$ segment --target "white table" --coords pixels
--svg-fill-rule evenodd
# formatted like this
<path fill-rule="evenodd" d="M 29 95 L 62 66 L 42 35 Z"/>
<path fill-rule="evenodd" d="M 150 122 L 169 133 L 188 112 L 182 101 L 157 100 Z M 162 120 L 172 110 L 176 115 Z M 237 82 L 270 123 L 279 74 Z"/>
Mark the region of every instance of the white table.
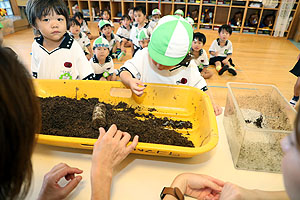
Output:
<path fill-rule="evenodd" d="M 216 148 L 210 152 L 190 158 L 173 158 L 150 156 L 132 154 L 124 160 L 116 171 L 113 181 L 111 199 L 116 200 L 158 200 L 160 192 L 164 186 L 169 186 L 174 178 L 179 174 L 183 172 L 189 172 L 205 174 L 218 178 L 224 181 L 229 181 L 247 188 L 257 188 L 267 190 L 283 190 L 284 186 L 281 174 L 258 172 L 242 170 L 238 170 L 234 168 L 223 124 L 223 115 L 217 117 L 220 139 Z M 42 183 L 44 174 L 48 172 L 53 166 L 61 162 L 64 162 L 71 166 L 80 168 L 84 171 L 82 175 L 83 179 L 77 188 L 71 193 L 67 199 L 90 199 L 90 194 L 91 190 L 90 183 L 91 151 L 50 146 L 37 144 L 32 158 L 34 174 L 32 188 L 27 199 L 36 199 Z"/>

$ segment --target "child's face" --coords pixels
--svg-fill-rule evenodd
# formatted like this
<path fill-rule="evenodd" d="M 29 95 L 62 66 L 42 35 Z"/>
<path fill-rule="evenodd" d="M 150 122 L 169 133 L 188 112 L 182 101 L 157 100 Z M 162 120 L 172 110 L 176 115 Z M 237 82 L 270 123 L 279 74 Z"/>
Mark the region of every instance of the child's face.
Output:
<path fill-rule="evenodd" d="M 144 23 L 146 18 L 144 14 L 140 11 L 135 11 L 134 14 L 135 21 L 139 24 L 140 24 Z"/>
<path fill-rule="evenodd" d="M 112 30 L 111 26 L 106 26 L 100 31 L 107 37 L 109 37 L 111 35 L 112 31 Z"/>
<path fill-rule="evenodd" d="M 140 41 L 139 40 L 139 44 L 140 44 L 142 48 L 144 48 L 148 47 L 149 41 L 149 39 L 145 39 Z"/>
<path fill-rule="evenodd" d="M 105 59 L 109 54 L 109 49 L 105 47 L 98 47 L 94 49 L 94 53 L 96 56 L 98 60 L 103 59 Z"/>
<path fill-rule="evenodd" d="M 123 21 L 122 19 L 122 24 L 123 26 L 128 27 L 130 24 L 130 19 L 129 21 L 126 17 Z"/>
<path fill-rule="evenodd" d="M 74 18 L 81 24 L 83 23 L 83 19 L 79 19 L 78 17 Z"/>
<path fill-rule="evenodd" d="M 154 15 L 153 17 L 152 15 L 152 20 L 157 21 L 160 19 L 160 15 Z"/>
<path fill-rule="evenodd" d="M 193 40 L 192 45 L 192 46 L 193 51 L 200 51 L 203 47 L 203 42 L 198 40 Z"/>
<path fill-rule="evenodd" d="M 130 16 L 133 21 L 134 17 L 134 13 L 132 8 L 130 11 L 129 9 L 128 15 Z"/>
<path fill-rule="evenodd" d="M 42 36 L 46 39 L 59 42 L 63 37 L 63 36 L 66 32 L 67 28 L 66 24 L 66 20 L 64 16 L 62 15 L 57 15 L 54 10 L 50 13 L 50 14 L 40 19 L 37 18 L 36 21 L 36 26 L 35 28 L 40 31 Z"/>
<path fill-rule="evenodd" d="M 70 32 L 74 35 L 79 35 L 80 31 L 80 26 L 76 25 L 77 24 L 72 24 L 70 27 Z"/>
<path fill-rule="evenodd" d="M 223 41 L 227 41 L 230 36 L 229 32 L 227 32 L 224 28 L 219 34 L 221 40 Z"/>
<path fill-rule="evenodd" d="M 102 16 L 103 19 L 105 20 L 109 20 L 110 18 L 110 16 L 108 12 L 106 11 L 105 11 Z"/>

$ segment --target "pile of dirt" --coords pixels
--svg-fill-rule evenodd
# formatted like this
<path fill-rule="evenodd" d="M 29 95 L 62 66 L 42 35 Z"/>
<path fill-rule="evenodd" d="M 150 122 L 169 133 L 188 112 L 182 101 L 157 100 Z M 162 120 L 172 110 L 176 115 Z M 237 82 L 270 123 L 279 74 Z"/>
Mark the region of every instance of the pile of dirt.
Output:
<path fill-rule="evenodd" d="M 106 108 L 106 124 L 105 131 L 113 124 L 116 124 L 119 130 L 127 132 L 132 136 L 139 135 L 139 142 L 173 145 L 189 147 L 194 147 L 194 144 L 185 137 L 182 136 L 182 134 L 170 129 L 183 129 L 192 128 L 192 123 L 184 121 L 176 121 L 166 118 L 156 118 L 150 111 L 156 111 L 155 108 L 151 108 L 148 115 L 142 114 L 143 115 L 137 113 L 135 108 L 130 107 L 127 103 L 121 102 L 117 105 L 106 104 L 102 102 Z M 78 100 L 64 97 L 50 97 L 48 98 L 40 98 L 40 101 L 42 113 L 42 127 L 41 134 L 63 136 L 70 137 L 93 138 L 98 138 L 99 134 L 99 130 L 92 127 L 92 119 L 94 106 L 99 103 L 98 98 L 82 99 Z"/>

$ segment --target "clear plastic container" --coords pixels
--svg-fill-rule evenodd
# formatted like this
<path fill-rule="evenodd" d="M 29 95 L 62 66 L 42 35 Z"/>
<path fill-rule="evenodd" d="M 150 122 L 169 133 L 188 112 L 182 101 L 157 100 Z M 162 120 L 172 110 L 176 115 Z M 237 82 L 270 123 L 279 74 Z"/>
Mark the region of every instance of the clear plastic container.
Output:
<path fill-rule="evenodd" d="M 271 85 L 240 83 L 227 82 L 228 92 L 224 115 L 224 125 L 234 165 L 238 169 L 244 169 L 249 170 L 281 173 L 281 161 L 283 154 L 280 145 L 280 140 L 287 135 L 290 134 L 294 127 L 294 121 L 296 117 L 296 111 L 283 96 L 275 86 Z"/>

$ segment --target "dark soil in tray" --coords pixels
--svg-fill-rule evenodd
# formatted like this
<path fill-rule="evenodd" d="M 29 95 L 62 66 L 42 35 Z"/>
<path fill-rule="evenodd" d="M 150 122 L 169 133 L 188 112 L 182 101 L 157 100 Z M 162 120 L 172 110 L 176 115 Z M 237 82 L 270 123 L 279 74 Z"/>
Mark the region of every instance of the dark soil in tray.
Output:
<path fill-rule="evenodd" d="M 170 127 L 179 129 L 186 128 L 192 128 L 192 124 L 190 122 L 182 121 L 176 121 L 166 118 L 157 118 L 153 115 L 151 113 L 148 115 L 136 113 L 134 108 L 129 107 L 127 103 L 121 102 L 115 106 L 104 103 L 106 108 L 106 124 L 105 131 L 113 124 L 116 124 L 119 130 L 127 132 L 132 136 L 139 135 L 139 142 L 173 145 L 179 146 L 194 147 L 193 143 L 179 133 L 173 130 L 166 129 L 166 127 Z M 92 127 L 92 118 L 94 107 L 99 102 L 97 98 L 83 99 L 79 100 L 63 97 L 50 97 L 48 98 L 40 98 L 42 114 L 42 127 L 41 134 L 64 136 L 70 137 L 93 138 L 98 138 L 99 134 L 99 130 Z M 155 111 L 155 108 L 150 108 L 149 112 Z M 144 121 L 137 119 L 138 117 L 145 119 Z"/>

